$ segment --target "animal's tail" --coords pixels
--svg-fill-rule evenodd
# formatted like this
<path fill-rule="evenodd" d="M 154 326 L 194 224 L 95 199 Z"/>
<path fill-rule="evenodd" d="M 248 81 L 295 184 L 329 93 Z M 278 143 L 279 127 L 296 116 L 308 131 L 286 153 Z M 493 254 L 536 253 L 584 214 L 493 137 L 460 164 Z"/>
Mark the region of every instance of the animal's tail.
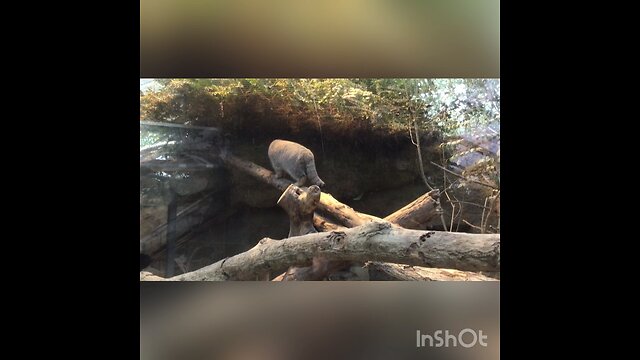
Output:
<path fill-rule="evenodd" d="M 315 184 L 321 187 L 322 187 L 326 184 L 318 176 L 314 161 L 312 160 L 307 162 L 306 167 L 306 174 L 311 183 Z"/>

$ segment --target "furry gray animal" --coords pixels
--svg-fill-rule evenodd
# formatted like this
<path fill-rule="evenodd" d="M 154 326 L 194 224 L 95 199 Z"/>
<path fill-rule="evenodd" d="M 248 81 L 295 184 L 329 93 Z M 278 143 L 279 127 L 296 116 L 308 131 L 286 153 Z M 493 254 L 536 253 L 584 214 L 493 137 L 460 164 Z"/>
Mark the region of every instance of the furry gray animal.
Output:
<path fill-rule="evenodd" d="M 269 145 L 268 154 L 272 166 L 278 178 L 284 177 L 285 171 L 295 182 L 295 186 L 304 186 L 307 182 L 322 187 L 326 184 L 319 178 L 316 170 L 313 153 L 305 147 L 297 143 L 284 140 L 276 139 Z"/>

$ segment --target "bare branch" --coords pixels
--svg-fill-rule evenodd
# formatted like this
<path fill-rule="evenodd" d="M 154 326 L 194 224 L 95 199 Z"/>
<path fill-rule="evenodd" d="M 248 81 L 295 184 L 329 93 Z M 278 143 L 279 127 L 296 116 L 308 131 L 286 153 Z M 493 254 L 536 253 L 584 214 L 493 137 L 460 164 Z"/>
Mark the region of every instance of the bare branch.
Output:
<path fill-rule="evenodd" d="M 478 181 L 470 179 L 458 174 L 443 167 L 436 163 L 431 161 L 430 163 L 435 166 L 449 173 L 466 181 L 472 182 L 481 185 L 489 187 L 493 189 L 499 190 L 499 188 L 493 185 Z"/>

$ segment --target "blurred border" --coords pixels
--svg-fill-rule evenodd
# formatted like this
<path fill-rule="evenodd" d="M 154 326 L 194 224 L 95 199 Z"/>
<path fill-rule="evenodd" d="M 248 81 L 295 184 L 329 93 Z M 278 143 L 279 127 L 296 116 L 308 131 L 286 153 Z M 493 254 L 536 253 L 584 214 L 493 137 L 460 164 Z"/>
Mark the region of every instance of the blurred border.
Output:
<path fill-rule="evenodd" d="M 249 283 L 236 282 L 232 283 L 141 283 L 141 306 L 140 323 L 141 359 L 214 359 L 229 360 L 252 359 L 282 360 L 309 359 L 432 359 L 491 360 L 500 358 L 500 283 L 388 282 L 383 283 L 361 282 L 299 282 L 288 284 Z M 463 329 L 481 331 L 488 336 L 486 347 L 480 345 L 467 348 L 459 346 L 436 347 L 418 346 L 416 333 L 433 334 L 440 329 L 458 334 Z"/>
<path fill-rule="evenodd" d="M 355 0 L 347 1 L 329 0 L 320 2 L 223 0 L 205 1 L 183 0 L 140 0 L 140 77 L 459 77 L 500 78 L 500 0 Z"/>

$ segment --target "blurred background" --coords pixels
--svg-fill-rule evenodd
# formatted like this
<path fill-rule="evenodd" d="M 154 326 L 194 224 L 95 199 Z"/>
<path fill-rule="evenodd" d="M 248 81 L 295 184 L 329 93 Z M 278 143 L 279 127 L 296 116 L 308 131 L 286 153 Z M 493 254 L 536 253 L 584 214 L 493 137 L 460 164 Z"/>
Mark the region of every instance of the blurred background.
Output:
<path fill-rule="evenodd" d="M 210 283 L 141 282 L 140 358 L 157 360 L 172 359 L 268 360 L 385 359 L 421 359 L 494 360 L 499 358 L 500 282 L 326 282 L 246 283 L 236 282 Z M 452 335 L 466 328 L 483 331 L 487 338 L 487 347 L 417 347 L 416 331 L 431 335 L 437 330 L 449 330 Z"/>
<path fill-rule="evenodd" d="M 500 4 L 499 0 L 356 0 L 346 1 L 330 0 L 319 2 L 297 1 L 220 0 L 210 1 L 180 0 L 140 0 L 140 77 L 304 77 L 308 76 L 321 77 L 458 77 L 495 78 L 500 76 Z"/>

